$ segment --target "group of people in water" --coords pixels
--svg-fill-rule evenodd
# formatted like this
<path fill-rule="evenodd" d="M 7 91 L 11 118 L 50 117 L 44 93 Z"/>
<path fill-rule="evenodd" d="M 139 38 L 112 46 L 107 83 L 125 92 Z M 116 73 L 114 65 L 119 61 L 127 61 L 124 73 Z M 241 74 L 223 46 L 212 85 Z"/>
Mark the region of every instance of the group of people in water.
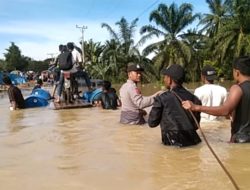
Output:
<path fill-rule="evenodd" d="M 219 119 L 219 117 L 210 117 L 210 115 L 217 116 L 224 116 L 231 119 L 231 137 L 230 142 L 239 143 L 250 142 L 250 56 L 242 56 L 234 60 L 233 65 L 233 76 L 236 83 L 230 89 L 228 94 L 226 89 L 218 85 L 212 84 L 216 76 L 215 69 L 210 66 L 206 66 L 202 69 L 201 76 L 204 85 L 196 89 L 194 94 L 191 93 L 182 86 L 185 78 L 185 73 L 183 68 L 178 64 L 174 64 L 163 70 L 164 80 L 165 85 L 168 90 L 165 93 L 160 91 L 151 96 L 142 96 L 136 84 L 140 81 L 143 70 L 138 64 L 128 65 L 128 81 L 120 88 L 120 93 L 122 105 L 120 122 L 130 124 L 144 124 L 145 121 L 143 117 L 146 113 L 143 109 L 149 106 L 153 106 L 148 117 L 148 126 L 155 127 L 160 124 L 163 144 L 183 147 L 197 144 L 201 141 L 196 131 L 198 126 L 195 121 L 200 122 L 201 116 L 208 121 Z M 201 112 L 207 115 L 200 115 Z"/>
<path fill-rule="evenodd" d="M 127 73 L 128 79 L 121 87 L 119 91 L 119 97 L 109 81 L 103 81 L 102 94 L 94 101 L 95 105 L 100 106 L 104 109 L 115 109 L 121 105 L 120 123 L 126 124 L 141 125 L 147 123 L 151 127 L 157 127 L 159 124 L 161 128 L 162 142 L 165 145 L 171 145 L 181 147 L 199 144 L 201 140 L 197 132 L 198 127 L 196 122 L 205 121 L 213 121 L 219 120 L 222 116 L 231 119 L 231 138 L 230 142 L 239 143 L 250 142 L 250 56 L 242 56 L 234 60 L 233 65 L 233 76 L 236 84 L 232 85 L 229 92 L 223 87 L 213 83 L 216 78 L 216 71 L 212 66 L 206 65 L 201 72 L 201 79 L 204 84 L 195 90 L 193 94 L 183 87 L 183 83 L 185 80 L 185 72 L 183 67 L 178 64 L 173 64 L 163 70 L 164 81 L 167 91 L 161 90 L 150 96 L 143 96 L 138 87 L 144 69 L 139 64 L 133 63 L 128 63 L 127 68 Z M 19 108 L 24 108 L 23 103 L 23 98 L 19 89 L 13 85 L 8 77 L 4 77 L 3 81 L 8 87 L 8 93 L 11 104 L 11 110 Z M 72 53 L 73 57 L 78 57 L 72 48 L 73 44 L 67 44 Z M 147 113 L 144 109 L 149 107 L 152 109 Z M 144 119 L 148 113 L 148 122 Z M 89 90 L 91 90 L 90 83 L 88 83 Z M 57 96 L 60 96 L 60 87 Z M 59 81 L 63 80 L 61 75 Z"/>

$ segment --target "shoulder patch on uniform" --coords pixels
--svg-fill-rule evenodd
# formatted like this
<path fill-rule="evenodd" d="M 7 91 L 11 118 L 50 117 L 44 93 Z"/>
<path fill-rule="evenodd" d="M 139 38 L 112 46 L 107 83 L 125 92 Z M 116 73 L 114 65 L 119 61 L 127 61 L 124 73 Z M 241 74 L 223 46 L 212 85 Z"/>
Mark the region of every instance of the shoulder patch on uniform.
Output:
<path fill-rule="evenodd" d="M 141 91 L 137 88 L 135 88 L 135 90 L 137 94 L 141 94 Z"/>

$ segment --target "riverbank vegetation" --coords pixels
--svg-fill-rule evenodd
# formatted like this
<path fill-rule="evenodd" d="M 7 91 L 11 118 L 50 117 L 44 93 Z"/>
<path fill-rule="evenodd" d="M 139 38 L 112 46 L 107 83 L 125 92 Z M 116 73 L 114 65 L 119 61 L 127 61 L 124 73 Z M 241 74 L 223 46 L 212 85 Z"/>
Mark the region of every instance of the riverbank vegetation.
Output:
<path fill-rule="evenodd" d="M 160 81 L 161 77 L 161 70 L 165 67 L 174 63 L 181 64 L 185 69 L 188 81 L 194 82 L 199 80 L 201 68 L 206 64 L 212 64 L 217 70 L 219 77 L 224 78 L 228 80 L 232 79 L 232 62 L 234 58 L 242 55 L 246 55 L 250 53 L 250 0 L 205 0 L 209 9 L 209 13 L 204 14 L 198 13 L 194 13 L 192 4 L 186 3 L 178 5 L 174 3 L 169 5 L 160 3 L 155 10 L 152 10 L 149 16 L 149 24 L 138 28 L 137 25 L 138 19 L 136 18 L 130 22 L 123 17 L 115 23 L 116 28 L 112 28 L 110 23 L 101 23 L 101 27 L 107 30 L 110 34 L 110 38 L 103 43 L 90 40 L 84 42 L 85 62 L 86 68 L 92 77 L 109 80 L 113 82 L 123 82 L 126 78 L 126 66 L 128 62 L 133 62 L 140 63 L 146 69 L 143 78 L 144 82 Z M 39 62 L 27 57 L 22 56 L 18 47 L 12 42 L 5 55 L 5 60 L 0 60 L 0 69 L 5 70 L 10 70 L 17 69 L 22 71 L 27 70 L 41 71 L 47 69 L 50 59 Z M 140 39 L 136 42 L 135 37 L 135 31 L 140 31 Z M 145 47 L 143 46 L 153 39 L 157 39 Z M 192 27 L 194 22 L 199 23 L 193 29 Z"/>

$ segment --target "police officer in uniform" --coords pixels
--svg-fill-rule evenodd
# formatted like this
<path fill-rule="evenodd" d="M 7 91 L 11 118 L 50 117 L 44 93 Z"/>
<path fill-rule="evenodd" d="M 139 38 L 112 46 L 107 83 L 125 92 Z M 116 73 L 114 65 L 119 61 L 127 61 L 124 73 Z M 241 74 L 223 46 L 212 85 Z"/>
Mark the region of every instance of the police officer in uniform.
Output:
<path fill-rule="evenodd" d="M 127 124 L 131 124 L 140 125 L 145 123 L 145 120 L 143 116 L 146 115 L 146 111 L 144 110 L 143 109 L 152 105 L 154 101 L 154 96 L 155 98 L 158 94 L 162 93 L 162 91 L 158 91 L 158 92 L 151 96 L 143 96 L 137 86 L 137 83 L 140 82 L 141 78 L 141 74 L 144 70 L 139 64 L 131 63 L 129 63 L 127 67 L 128 79 L 126 83 L 122 85 L 120 89 L 121 105 L 122 105 L 121 110 L 120 123 Z"/>

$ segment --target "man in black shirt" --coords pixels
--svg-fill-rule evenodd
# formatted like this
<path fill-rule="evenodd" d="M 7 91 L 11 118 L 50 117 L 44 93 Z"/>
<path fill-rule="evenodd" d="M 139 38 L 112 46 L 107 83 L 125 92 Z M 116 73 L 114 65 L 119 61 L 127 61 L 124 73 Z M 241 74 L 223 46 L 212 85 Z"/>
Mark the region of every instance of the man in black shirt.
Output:
<path fill-rule="evenodd" d="M 7 86 L 8 90 L 8 94 L 10 102 L 11 103 L 10 110 L 23 109 L 25 107 L 24 104 L 24 99 L 22 94 L 19 88 L 13 85 L 10 78 L 8 76 L 4 76 L 3 79 L 4 84 Z"/>
<path fill-rule="evenodd" d="M 149 117 L 148 123 L 150 127 L 157 127 L 160 123 L 162 138 L 162 143 L 165 145 L 170 145 L 174 146 L 183 147 L 197 144 L 202 141 L 196 132 L 197 128 L 194 120 L 189 112 L 183 109 L 181 102 L 183 100 L 189 100 L 197 104 L 201 104 L 200 100 L 195 96 L 184 88 L 182 84 L 184 80 L 184 70 L 179 64 L 174 64 L 162 71 L 164 78 L 164 82 L 168 90 L 159 96 L 156 97 L 151 111 Z M 200 121 L 200 112 L 194 112 L 195 117 L 198 122 Z"/>
<path fill-rule="evenodd" d="M 101 94 L 97 101 L 98 101 L 98 104 L 101 104 L 102 108 L 105 109 L 113 109 L 113 110 L 117 109 L 117 107 L 121 105 L 120 101 L 116 93 L 116 91 L 115 89 L 111 87 L 111 82 L 109 81 L 103 81 L 102 93 Z"/>

